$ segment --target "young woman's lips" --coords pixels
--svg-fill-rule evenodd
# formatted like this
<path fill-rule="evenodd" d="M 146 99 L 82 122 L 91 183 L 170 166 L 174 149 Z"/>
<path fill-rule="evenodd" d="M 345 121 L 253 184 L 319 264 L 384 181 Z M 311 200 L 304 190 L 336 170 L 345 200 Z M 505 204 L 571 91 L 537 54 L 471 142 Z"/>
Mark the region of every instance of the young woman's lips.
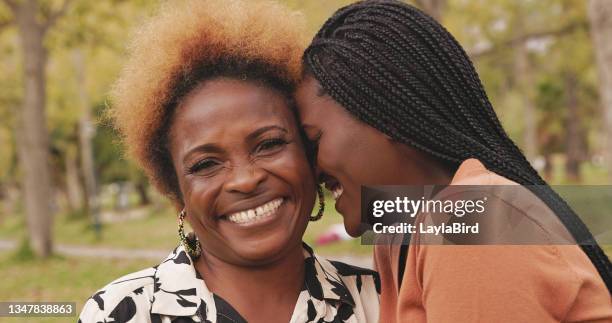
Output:
<path fill-rule="evenodd" d="M 344 191 L 344 187 L 340 184 L 338 184 L 331 190 L 333 198 L 337 201 L 342 195 Z"/>
<path fill-rule="evenodd" d="M 331 192 L 334 199 L 334 200 L 338 201 L 338 200 L 342 195 L 344 191 L 344 188 L 342 184 L 337 180 L 336 179 L 329 176 L 327 176 L 324 180 L 325 187 Z"/>
<path fill-rule="evenodd" d="M 285 199 L 279 197 L 252 208 L 232 213 L 222 218 L 226 221 L 232 224 L 243 227 L 250 227 L 264 225 L 273 221 L 280 214 L 279 210 L 284 204 Z"/>

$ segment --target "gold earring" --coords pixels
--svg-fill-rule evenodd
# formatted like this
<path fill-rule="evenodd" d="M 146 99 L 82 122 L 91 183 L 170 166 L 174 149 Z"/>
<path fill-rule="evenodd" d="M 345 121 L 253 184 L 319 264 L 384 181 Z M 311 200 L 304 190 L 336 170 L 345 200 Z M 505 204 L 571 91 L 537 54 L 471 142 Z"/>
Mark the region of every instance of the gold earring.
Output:
<path fill-rule="evenodd" d="M 197 237 L 194 233 L 190 233 L 186 236 L 184 232 L 184 220 L 186 213 L 184 209 L 180 212 L 179 217 L 178 232 L 180 240 L 185 249 L 189 255 L 193 258 L 198 258 L 201 254 L 201 246 Z"/>
<path fill-rule="evenodd" d="M 317 215 L 309 217 L 309 221 L 317 221 L 321 219 L 324 213 L 325 206 L 324 195 L 323 190 L 321 185 L 317 185 L 317 192 L 319 204 L 319 209 L 317 213 Z"/>

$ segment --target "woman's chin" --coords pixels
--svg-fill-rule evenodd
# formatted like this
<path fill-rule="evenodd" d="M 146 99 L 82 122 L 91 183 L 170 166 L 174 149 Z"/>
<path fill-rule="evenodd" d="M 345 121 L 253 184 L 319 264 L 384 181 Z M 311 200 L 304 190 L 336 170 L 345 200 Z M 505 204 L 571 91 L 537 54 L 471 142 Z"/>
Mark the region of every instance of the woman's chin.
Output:
<path fill-rule="evenodd" d="M 358 212 L 351 214 L 348 212 L 344 213 L 341 213 L 343 220 L 344 226 L 346 231 L 351 237 L 355 238 L 359 237 L 367 230 L 367 226 L 361 222 L 361 216 Z M 354 210 L 349 210 L 352 211 Z"/>
<path fill-rule="evenodd" d="M 344 224 L 345 229 L 346 231 L 351 237 L 356 238 L 360 237 L 364 232 L 364 226 L 359 222 L 354 223 L 345 219 Z"/>
<path fill-rule="evenodd" d="M 271 238 L 259 241 L 253 241 L 246 243 L 242 243 L 235 245 L 232 249 L 234 250 L 234 254 L 237 255 L 241 262 L 246 265 L 264 265 L 272 263 L 280 259 L 297 247 L 301 246 L 301 241 L 292 241 L 293 239 L 282 238 L 276 239 L 273 237 L 269 237 Z"/>

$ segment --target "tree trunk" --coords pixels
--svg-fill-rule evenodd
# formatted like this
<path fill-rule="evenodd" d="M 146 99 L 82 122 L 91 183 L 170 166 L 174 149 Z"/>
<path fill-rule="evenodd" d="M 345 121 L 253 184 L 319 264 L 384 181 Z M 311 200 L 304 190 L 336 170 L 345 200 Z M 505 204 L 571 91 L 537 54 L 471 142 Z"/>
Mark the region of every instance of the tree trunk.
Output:
<path fill-rule="evenodd" d="M 524 127 L 523 148 L 525 155 L 530 162 L 534 161 L 537 155 L 537 130 L 536 109 L 533 100 L 534 84 L 531 66 L 525 42 L 521 42 L 516 45 L 515 70 L 515 78 L 517 81 L 517 86 L 523 99 L 523 117 Z"/>
<path fill-rule="evenodd" d="M 23 172 L 24 201 L 30 246 L 38 257 L 48 257 L 52 251 L 52 232 L 53 216 L 51 206 L 52 193 L 49 160 L 49 141 L 47 128 L 45 107 L 46 103 L 45 82 L 46 51 L 43 45 L 44 35 L 44 28 L 36 21 L 37 7 L 35 1 L 26 1 L 19 6 L 15 13 L 23 55 L 24 69 L 24 102 L 19 116 L 20 128 L 20 143 L 18 147 L 18 154 Z"/>
<path fill-rule="evenodd" d="M 83 207 L 83 201 L 84 195 L 79 174 L 78 158 L 76 150 L 74 147 L 69 147 L 66 151 L 66 155 L 64 156 L 65 166 L 65 172 L 66 192 L 68 205 L 69 209 L 73 212 L 79 210 Z"/>
<path fill-rule="evenodd" d="M 589 5 L 589 16 L 591 27 L 591 35 L 593 40 L 598 72 L 600 81 L 600 94 L 602 105 L 605 134 L 605 148 L 609 181 L 612 184 L 612 1 L 606 0 L 590 0 Z"/>
<path fill-rule="evenodd" d="M 140 206 L 142 206 L 149 205 L 151 202 L 148 191 L 148 187 L 147 183 L 141 180 L 134 184 L 139 197 Z"/>
<path fill-rule="evenodd" d="M 581 134 L 581 121 L 578 109 L 579 109 L 577 82 L 577 78 L 575 74 L 567 72 L 565 76 L 566 106 L 567 104 L 568 113 L 566 123 L 567 127 L 566 148 L 566 156 L 565 166 L 567 179 L 571 182 L 580 182 L 580 164 L 583 158 L 583 154 Z"/>
<path fill-rule="evenodd" d="M 448 0 L 416 0 L 416 4 L 425 12 L 436 20 L 441 23 L 442 22 L 443 14 L 447 1 Z"/>
<path fill-rule="evenodd" d="M 552 181 L 553 177 L 553 161 L 552 157 L 550 153 L 545 153 L 543 157 L 545 162 L 544 169 L 543 169 L 545 180 L 549 182 Z"/>
<path fill-rule="evenodd" d="M 79 101 L 81 108 L 81 115 L 79 119 L 79 139 L 81 167 L 83 178 L 85 184 L 86 200 L 86 211 L 92 218 L 95 225 L 98 222 L 99 208 L 93 151 L 92 140 L 95 133 L 95 129 L 91 119 L 91 108 L 86 87 L 86 77 L 85 64 L 83 54 L 80 49 L 75 49 L 73 53 L 73 64 L 76 72 Z"/>

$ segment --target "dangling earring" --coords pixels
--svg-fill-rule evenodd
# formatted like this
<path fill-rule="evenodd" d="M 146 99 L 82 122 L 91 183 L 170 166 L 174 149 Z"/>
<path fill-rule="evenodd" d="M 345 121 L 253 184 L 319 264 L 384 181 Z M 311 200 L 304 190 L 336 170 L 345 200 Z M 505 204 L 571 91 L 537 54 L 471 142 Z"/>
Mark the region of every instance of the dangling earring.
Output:
<path fill-rule="evenodd" d="M 325 206 L 324 195 L 323 190 L 321 185 L 317 185 L 317 192 L 319 204 L 319 209 L 316 216 L 310 216 L 309 219 L 311 221 L 317 221 L 321 219 L 324 213 Z"/>
<path fill-rule="evenodd" d="M 187 237 L 184 232 L 184 220 L 186 213 L 184 209 L 180 212 L 179 217 L 178 232 L 180 240 L 187 252 L 193 259 L 198 258 L 201 254 L 201 247 L 198 238 L 193 233 L 189 233 Z"/>

